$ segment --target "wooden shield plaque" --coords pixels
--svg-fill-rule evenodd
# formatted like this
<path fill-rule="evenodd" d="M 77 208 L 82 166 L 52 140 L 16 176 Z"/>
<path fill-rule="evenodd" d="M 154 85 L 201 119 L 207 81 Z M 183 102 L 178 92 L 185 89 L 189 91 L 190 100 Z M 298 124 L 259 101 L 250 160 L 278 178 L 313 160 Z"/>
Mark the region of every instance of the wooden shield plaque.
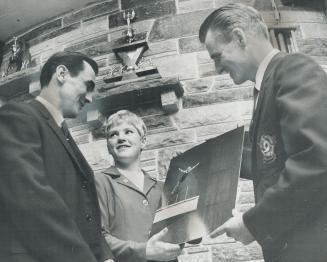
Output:
<path fill-rule="evenodd" d="M 151 236 L 168 226 L 167 242 L 179 244 L 201 238 L 222 224 L 232 216 L 232 210 L 235 205 L 237 187 L 241 164 L 244 134 L 244 127 L 240 127 L 209 140 L 195 147 L 172 159 L 169 168 L 163 191 L 163 205 L 156 213 L 152 227 Z"/>

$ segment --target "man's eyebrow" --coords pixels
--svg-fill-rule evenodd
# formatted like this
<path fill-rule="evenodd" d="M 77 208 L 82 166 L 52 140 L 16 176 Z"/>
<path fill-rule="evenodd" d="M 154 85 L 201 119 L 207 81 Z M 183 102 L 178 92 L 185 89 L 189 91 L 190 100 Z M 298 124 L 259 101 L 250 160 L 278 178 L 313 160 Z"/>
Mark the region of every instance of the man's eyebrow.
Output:
<path fill-rule="evenodd" d="M 90 80 L 84 82 L 87 88 L 87 92 L 93 92 L 94 88 L 95 88 L 95 84 L 94 81 Z"/>

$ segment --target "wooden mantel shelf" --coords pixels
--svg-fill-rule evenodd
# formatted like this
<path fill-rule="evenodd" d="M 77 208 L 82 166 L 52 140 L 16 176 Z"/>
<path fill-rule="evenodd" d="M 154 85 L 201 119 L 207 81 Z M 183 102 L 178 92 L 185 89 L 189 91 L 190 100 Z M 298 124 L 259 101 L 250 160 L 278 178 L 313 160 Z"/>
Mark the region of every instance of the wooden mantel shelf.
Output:
<path fill-rule="evenodd" d="M 166 78 L 162 78 L 158 75 L 146 76 L 113 83 L 103 83 L 97 90 L 92 103 L 86 107 L 83 114 L 87 114 L 87 122 L 92 126 L 97 126 L 103 123 L 104 118 L 113 111 L 120 108 L 125 108 L 134 105 L 155 101 L 160 101 L 163 109 L 166 113 L 173 113 L 179 110 L 179 98 L 183 96 L 184 90 L 178 78 L 174 77 Z M 0 98 L 7 100 L 12 99 L 23 94 L 30 94 L 32 98 L 40 92 L 38 83 L 40 72 L 40 67 L 35 67 L 14 73 L 4 78 L 0 79 Z"/>
<path fill-rule="evenodd" d="M 163 109 L 167 113 L 173 113 L 179 110 L 179 97 L 183 96 L 184 90 L 178 78 L 158 78 L 150 79 L 147 77 L 141 78 L 131 81 L 122 81 L 115 84 L 112 83 L 104 85 L 98 89 L 98 93 L 95 95 L 92 103 L 87 110 L 87 122 L 92 126 L 97 126 L 102 124 L 104 118 L 115 109 L 124 108 L 133 105 L 145 103 L 151 101 L 160 101 Z"/>
<path fill-rule="evenodd" d="M 30 83 L 34 82 L 39 80 L 40 71 L 40 67 L 38 65 L 37 67 L 29 68 L 25 70 L 19 71 L 9 75 L 3 78 L 0 78 L 0 97 L 2 97 L 8 100 L 21 94 L 25 94 L 30 92 Z"/>
<path fill-rule="evenodd" d="M 105 85 L 98 89 L 98 93 L 95 98 L 100 99 L 104 97 L 111 96 L 120 95 L 132 92 L 141 93 L 148 91 L 155 91 L 154 89 L 161 91 L 174 91 L 179 98 L 183 95 L 184 91 L 178 79 L 179 78 L 156 78 L 150 79 L 147 77 L 139 77 L 139 79 L 131 81 L 122 81 L 114 85 L 110 84 Z"/>

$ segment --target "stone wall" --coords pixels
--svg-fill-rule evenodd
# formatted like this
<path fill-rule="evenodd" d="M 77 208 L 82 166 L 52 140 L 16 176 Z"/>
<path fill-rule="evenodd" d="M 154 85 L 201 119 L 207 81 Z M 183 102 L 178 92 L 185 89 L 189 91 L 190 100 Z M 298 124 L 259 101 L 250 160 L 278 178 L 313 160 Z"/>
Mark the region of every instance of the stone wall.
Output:
<path fill-rule="evenodd" d="M 162 109 L 159 101 L 155 100 L 144 103 L 130 104 L 128 108 L 142 117 L 149 128 L 148 145 L 142 156 L 142 165 L 150 174 L 164 181 L 170 159 L 178 152 L 182 152 L 210 138 L 223 133 L 240 125 L 248 126 L 252 112 L 252 83 L 247 83 L 236 87 L 228 75 L 217 75 L 208 54 L 198 40 L 198 29 L 204 18 L 217 7 L 229 2 L 241 2 L 255 7 L 261 10 L 267 23 L 271 26 L 294 27 L 300 51 L 309 54 L 323 65 L 327 63 L 327 28 L 326 17 L 322 10 L 322 1 L 312 1 L 309 6 L 283 6 L 280 1 L 276 1 L 280 12 L 280 23 L 276 24 L 269 0 L 265 1 L 245 0 L 241 1 L 209 0 L 111 0 L 107 1 L 97 1 L 81 10 L 77 10 L 52 19 L 39 26 L 28 30 L 21 35 L 29 44 L 34 67 L 40 67 L 50 55 L 59 50 L 77 50 L 92 56 L 100 65 L 100 72 L 97 81 L 98 87 L 104 86 L 103 77 L 112 65 L 121 63 L 112 52 L 112 46 L 126 28 L 122 15 L 123 10 L 133 8 L 136 13 L 136 20 L 133 25 L 137 33 L 147 32 L 149 47 L 144 56 L 151 59 L 163 77 L 178 77 L 185 88 L 184 96 L 180 99 L 180 110 L 173 114 L 166 114 Z M 210 244 L 186 247 L 184 255 L 180 257 L 180 261 L 261 261 L 262 257 L 259 246 L 255 243 L 248 246 L 243 246 L 222 235 Z M 107 152 L 105 139 L 97 136 L 95 130 L 87 125 L 85 116 L 69 122 L 72 133 L 86 157 L 95 170 L 100 170 L 113 162 Z M 243 212 L 251 207 L 254 201 L 252 184 L 250 181 L 240 180 L 236 207 Z M 9 47 L 11 43 L 7 42 L 1 71 L 5 69 L 9 56 Z M 23 94 L 12 99 L 19 100 L 31 99 L 29 95 Z M 110 111 L 119 110 L 115 108 Z"/>

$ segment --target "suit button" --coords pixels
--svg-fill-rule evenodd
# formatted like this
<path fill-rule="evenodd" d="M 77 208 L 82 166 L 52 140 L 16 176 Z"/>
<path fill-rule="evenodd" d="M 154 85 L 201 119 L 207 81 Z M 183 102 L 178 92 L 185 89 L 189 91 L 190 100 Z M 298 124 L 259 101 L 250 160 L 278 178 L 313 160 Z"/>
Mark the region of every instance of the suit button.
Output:
<path fill-rule="evenodd" d="M 263 246 L 270 246 L 272 244 L 273 240 L 272 236 L 268 235 L 267 235 L 263 242 Z"/>
<path fill-rule="evenodd" d="M 86 216 L 85 217 L 88 222 L 91 222 L 92 220 L 92 216 L 90 214 L 86 214 Z"/>
<path fill-rule="evenodd" d="M 84 189 L 87 189 L 87 181 L 83 181 L 82 188 L 82 189 L 86 190 Z"/>
<path fill-rule="evenodd" d="M 148 206 L 148 204 L 149 204 L 147 200 L 144 199 L 142 202 L 144 206 Z"/>

